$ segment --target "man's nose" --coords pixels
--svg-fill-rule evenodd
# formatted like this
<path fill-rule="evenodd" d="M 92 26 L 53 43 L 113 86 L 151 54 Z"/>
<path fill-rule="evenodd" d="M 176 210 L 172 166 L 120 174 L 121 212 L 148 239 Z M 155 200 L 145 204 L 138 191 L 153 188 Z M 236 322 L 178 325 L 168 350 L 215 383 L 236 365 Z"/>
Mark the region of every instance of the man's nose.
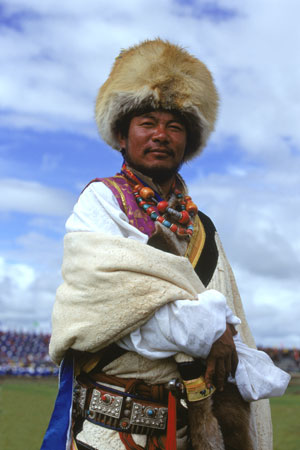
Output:
<path fill-rule="evenodd" d="M 164 142 L 168 142 L 169 140 L 168 134 L 165 126 L 159 125 L 154 129 L 152 137 L 153 142 L 154 141 Z"/>

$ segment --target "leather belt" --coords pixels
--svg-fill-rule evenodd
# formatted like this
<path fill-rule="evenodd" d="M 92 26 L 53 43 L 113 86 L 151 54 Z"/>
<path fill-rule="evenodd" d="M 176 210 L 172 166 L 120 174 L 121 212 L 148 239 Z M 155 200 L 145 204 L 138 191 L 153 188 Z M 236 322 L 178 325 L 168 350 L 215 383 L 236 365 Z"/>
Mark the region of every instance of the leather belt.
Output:
<path fill-rule="evenodd" d="M 134 434 L 145 434 L 150 435 L 159 432 L 165 432 L 167 423 L 168 409 L 166 405 L 150 401 L 137 395 L 121 391 L 96 383 L 92 387 L 78 381 L 74 389 L 74 405 L 73 410 L 75 418 L 81 417 L 97 425 L 118 431 Z"/>

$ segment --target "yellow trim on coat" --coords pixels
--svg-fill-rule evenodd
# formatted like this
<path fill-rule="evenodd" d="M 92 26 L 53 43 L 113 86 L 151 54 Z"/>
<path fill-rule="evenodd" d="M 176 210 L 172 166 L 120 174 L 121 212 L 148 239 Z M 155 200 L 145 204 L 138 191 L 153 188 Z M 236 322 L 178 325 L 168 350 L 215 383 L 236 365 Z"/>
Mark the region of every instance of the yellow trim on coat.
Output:
<path fill-rule="evenodd" d="M 106 179 L 107 183 L 108 182 L 119 192 L 121 199 L 125 214 L 127 215 L 128 212 L 126 200 L 124 195 L 121 189 L 117 183 L 109 179 Z M 119 176 L 119 178 L 123 178 L 125 177 Z"/>
<path fill-rule="evenodd" d="M 198 215 L 197 215 L 194 222 L 194 231 L 189 244 L 186 252 L 185 255 L 190 261 L 193 267 L 194 269 L 200 257 L 205 243 L 206 235 L 204 227 Z"/>
<path fill-rule="evenodd" d="M 71 450 L 78 450 L 78 449 L 75 439 L 74 438 L 72 439 Z"/>

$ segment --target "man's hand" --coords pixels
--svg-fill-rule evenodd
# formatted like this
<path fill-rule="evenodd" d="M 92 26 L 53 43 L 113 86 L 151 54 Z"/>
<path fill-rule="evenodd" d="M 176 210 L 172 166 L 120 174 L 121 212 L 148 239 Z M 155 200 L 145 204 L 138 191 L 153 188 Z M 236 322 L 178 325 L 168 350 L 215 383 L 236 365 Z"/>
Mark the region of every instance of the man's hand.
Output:
<path fill-rule="evenodd" d="M 211 350 L 206 360 L 207 366 L 205 374 L 205 381 L 208 388 L 212 383 L 216 385 L 217 389 L 223 391 L 225 382 L 230 374 L 235 375 L 238 362 L 238 358 L 234 342 L 232 337 L 237 333 L 232 325 L 228 324 L 226 326 L 226 330 L 222 336 L 212 344 Z"/>

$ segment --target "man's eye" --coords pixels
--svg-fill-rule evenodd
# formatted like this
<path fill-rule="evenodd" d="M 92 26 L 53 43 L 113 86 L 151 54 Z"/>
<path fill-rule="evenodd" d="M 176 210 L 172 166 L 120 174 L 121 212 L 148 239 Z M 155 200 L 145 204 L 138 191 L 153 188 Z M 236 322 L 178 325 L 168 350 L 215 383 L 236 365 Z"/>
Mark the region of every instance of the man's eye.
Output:
<path fill-rule="evenodd" d="M 181 131 L 183 129 L 181 125 L 173 124 L 172 125 L 171 123 L 170 128 Z"/>
<path fill-rule="evenodd" d="M 140 124 L 142 125 L 151 126 L 153 125 L 153 122 L 149 121 L 144 121 Z"/>

